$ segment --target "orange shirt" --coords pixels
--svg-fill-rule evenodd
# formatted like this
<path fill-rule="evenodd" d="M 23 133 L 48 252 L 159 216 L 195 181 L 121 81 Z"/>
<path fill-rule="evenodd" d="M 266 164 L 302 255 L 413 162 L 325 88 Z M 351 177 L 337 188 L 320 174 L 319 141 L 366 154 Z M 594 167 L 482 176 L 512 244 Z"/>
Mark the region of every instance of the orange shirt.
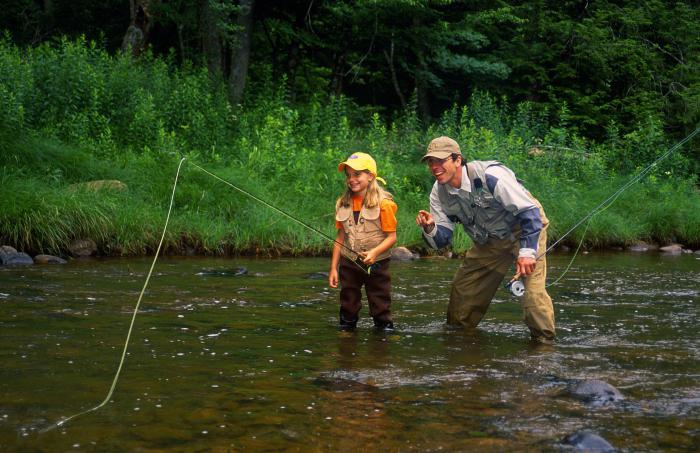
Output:
<path fill-rule="evenodd" d="M 395 232 L 397 227 L 396 213 L 398 208 L 396 203 L 390 199 L 382 199 L 380 206 L 380 223 L 383 232 Z M 362 207 L 364 197 L 360 196 L 352 196 L 353 210 L 359 212 Z M 337 221 L 336 222 L 336 229 L 342 228 L 342 223 Z"/>

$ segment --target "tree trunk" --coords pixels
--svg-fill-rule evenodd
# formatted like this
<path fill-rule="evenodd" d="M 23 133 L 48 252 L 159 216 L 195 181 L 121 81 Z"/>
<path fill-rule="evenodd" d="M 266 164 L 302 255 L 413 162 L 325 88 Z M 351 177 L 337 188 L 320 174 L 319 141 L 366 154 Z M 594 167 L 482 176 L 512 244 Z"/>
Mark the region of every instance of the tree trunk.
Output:
<path fill-rule="evenodd" d="M 240 104 L 242 100 L 246 82 L 250 56 L 250 47 L 253 22 L 253 14 L 254 0 L 240 0 L 240 11 L 236 23 L 238 29 L 231 50 L 231 69 L 229 79 L 229 100 L 234 105 Z"/>
<path fill-rule="evenodd" d="M 424 124 L 429 124 L 431 116 L 428 89 L 425 76 L 428 70 L 422 55 L 418 54 L 418 67 L 414 74 L 419 115 Z"/>
<path fill-rule="evenodd" d="M 149 32 L 151 27 L 150 4 L 150 0 L 130 0 L 130 24 L 123 39 L 122 46 L 122 51 L 131 53 L 135 56 L 140 55 L 147 45 Z"/>
<path fill-rule="evenodd" d="M 400 101 L 402 109 L 405 110 L 406 108 L 406 103 L 405 98 L 402 93 L 399 85 L 393 60 L 394 60 L 394 42 L 392 38 L 390 45 L 390 51 L 388 54 L 385 49 L 384 54 L 388 64 L 391 76 L 392 84 L 397 95 Z"/>
<path fill-rule="evenodd" d="M 199 0 L 201 41 L 203 53 L 205 57 L 209 73 L 212 79 L 220 77 L 223 72 L 223 64 L 222 39 L 220 29 L 220 24 L 221 18 L 217 17 L 216 13 L 210 8 L 210 0 Z"/>

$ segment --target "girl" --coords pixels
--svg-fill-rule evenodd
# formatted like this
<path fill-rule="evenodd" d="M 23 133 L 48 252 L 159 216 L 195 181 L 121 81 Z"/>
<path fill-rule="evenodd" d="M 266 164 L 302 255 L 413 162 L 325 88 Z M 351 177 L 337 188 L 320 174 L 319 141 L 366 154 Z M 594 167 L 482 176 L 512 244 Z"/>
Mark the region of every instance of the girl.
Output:
<path fill-rule="evenodd" d="M 380 330 L 393 329 L 393 323 L 390 310 L 391 300 L 391 277 L 389 272 L 390 254 L 389 250 L 396 243 L 396 216 L 397 206 L 391 195 L 380 187 L 377 181 L 386 182 L 377 176 L 376 163 L 370 155 L 358 152 L 351 155 L 346 161 L 339 164 L 338 171 L 345 171 L 346 179 L 346 190 L 336 203 L 336 220 L 337 236 L 333 251 L 328 284 L 334 289 L 341 285 L 339 323 L 340 329 L 353 330 L 356 326 L 361 305 L 361 286 L 365 286 L 370 314 L 373 318 L 375 327 Z M 359 263 L 372 267 L 370 272 Z"/>

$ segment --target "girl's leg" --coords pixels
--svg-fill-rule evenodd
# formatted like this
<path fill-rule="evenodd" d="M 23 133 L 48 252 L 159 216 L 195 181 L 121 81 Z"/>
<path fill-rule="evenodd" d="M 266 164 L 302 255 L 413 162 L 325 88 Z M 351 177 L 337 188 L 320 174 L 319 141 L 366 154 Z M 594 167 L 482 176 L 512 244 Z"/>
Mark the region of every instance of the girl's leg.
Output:
<path fill-rule="evenodd" d="M 378 265 L 372 270 L 371 274 L 365 277 L 365 289 L 368 301 L 370 314 L 373 317 L 375 326 L 381 328 L 393 328 L 392 318 L 390 309 L 391 303 L 391 277 L 389 269 L 390 259 L 386 259 L 377 263 Z"/>
<path fill-rule="evenodd" d="M 358 315 L 361 308 L 361 288 L 364 282 L 364 272 L 353 263 L 345 257 L 341 257 L 339 264 L 339 281 L 341 289 L 340 294 L 340 304 L 339 323 L 341 328 L 354 328 L 358 320 Z"/>

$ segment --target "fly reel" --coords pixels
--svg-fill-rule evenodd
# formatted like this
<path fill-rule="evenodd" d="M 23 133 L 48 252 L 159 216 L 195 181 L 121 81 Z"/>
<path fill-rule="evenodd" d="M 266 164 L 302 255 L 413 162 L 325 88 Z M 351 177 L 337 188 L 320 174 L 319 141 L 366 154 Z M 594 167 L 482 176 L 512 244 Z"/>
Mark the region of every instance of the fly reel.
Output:
<path fill-rule="evenodd" d="M 512 278 L 505 286 L 508 291 L 513 295 L 517 297 L 522 297 L 525 292 L 525 287 L 523 282 L 516 277 Z"/>

